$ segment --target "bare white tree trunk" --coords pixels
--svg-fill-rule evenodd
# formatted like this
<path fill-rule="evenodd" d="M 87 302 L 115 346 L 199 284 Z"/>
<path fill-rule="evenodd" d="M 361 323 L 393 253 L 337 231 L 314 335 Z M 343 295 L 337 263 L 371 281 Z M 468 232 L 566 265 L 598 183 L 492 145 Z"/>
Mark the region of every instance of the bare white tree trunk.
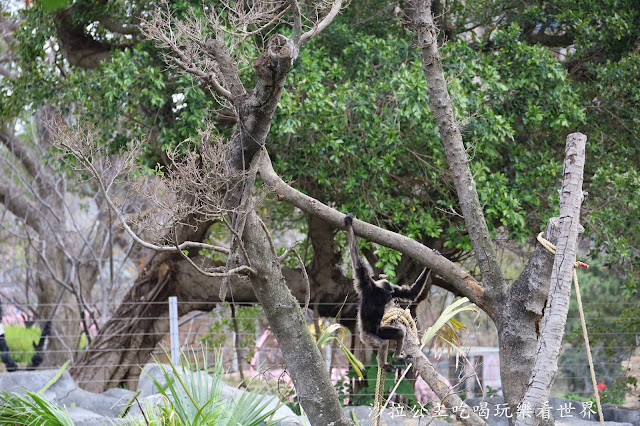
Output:
<path fill-rule="evenodd" d="M 521 405 L 534 411 L 532 416 L 522 416 L 516 420 L 516 425 L 535 425 L 543 421 L 543 406 L 548 397 L 558 369 L 557 364 L 565 328 L 571 293 L 571 285 L 580 230 L 580 210 L 583 199 L 582 187 L 585 156 L 586 136 L 580 133 L 574 133 L 567 136 L 566 153 L 563 171 L 563 184 L 560 193 L 560 231 L 552 273 L 550 290 L 541 324 L 540 337 L 538 341 L 538 350 L 530 381 Z"/>

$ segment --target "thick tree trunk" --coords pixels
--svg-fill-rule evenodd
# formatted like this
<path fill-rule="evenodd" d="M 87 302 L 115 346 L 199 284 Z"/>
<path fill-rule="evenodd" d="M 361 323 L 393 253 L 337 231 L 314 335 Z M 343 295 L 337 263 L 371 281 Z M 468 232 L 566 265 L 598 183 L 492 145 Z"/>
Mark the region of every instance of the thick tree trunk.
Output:
<path fill-rule="evenodd" d="M 424 0 L 407 0 L 403 9 L 409 19 L 408 28 L 416 34 L 423 61 L 422 65 L 427 83 L 431 108 L 434 114 L 452 173 L 465 222 L 482 275 L 484 291 L 483 297 L 476 303 L 492 317 L 498 327 L 500 351 L 502 382 L 506 400 L 514 412 L 524 396 L 534 364 L 540 362 L 539 338 L 542 334 L 540 327 L 543 309 L 550 293 L 548 281 L 552 271 L 551 256 L 543 252 L 542 248 L 537 249 L 524 272 L 513 285 L 507 286 L 502 275 L 488 231 L 471 172 L 468 166 L 468 159 L 459 129 L 456 123 L 444 76 L 438 48 L 437 31 L 430 8 L 431 2 Z M 547 231 L 547 239 L 553 239 L 558 228 L 551 225 Z M 554 345 L 561 339 L 562 333 L 558 328 L 551 332 L 555 335 Z M 550 389 L 553 374 L 544 381 Z M 574 220 L 579 221 L 579 213 L 572 212 Z M 555 353 L 545 357 L 546 362 L 550 362 Z M 556 322 L 556 326 L 564 328 L 564 323 Z M 545 313 L 549 316 L 549 306 Z M 572 158 L 580 156 L 574 153 Z M 561 212 L 562 219 L 566 212 Z"/>
<path fill-rule="evenodd" d="M 168 296 L 179 296 L 179 315 L 183 315 L 193 310 L 212 310 L 214 301 L 208 302 L 208 288 L 191 285 L 187 280 L 196 272 L 177 253 L 156 253 L 111 318 L 100 331 L 80 360 L 73 365 L 70 372 L 80 386 L 89 391 L 102 392 L 108 388 L 123 384 L 135 389 L 140 372 L 140 366 L 150 361 L 150 352 L 156 348 L 157 344 L 169 331 Z M 185 265 L 194 272 L 182 270 Z"/>
<path fill-rule="evenodd" d="M 500 355 L 500 368 L 502 385 L 505 401 L 515 414 L 518 405 L 522 400 L 537 354 L 537 344 L 540 330 L 539 325 L 547 299 L 554 256 L 539 243 L 527 265 L 517 280 L 509 286 L 507 303 L 496 319 L 496 326 L 498 331 Z M 552 218 L 549 222 L 544 234 L 545 238 L 555 244 L 559 230 L 558 218 Z"/>
<path fill-rule="evenodd" d="M 245 247 L 257 272 L 251 279 L 254 290 L 276 337 L 295 387 L 297 396 L 312 425 L 351 425 L 341 409 L 336 391 L 325 368 L 325 364 L 306 323 L 298 302 L 288 289 L 277 258 L 271 253 L 269 243 L 254 211 L 248 215 L 243 236 Z"/>
<path fill-rule="evenodd" d="M 71 369 L 71 373 L 83 388 L 99 393 L 110 387 L 126 384 L 134 387 L 139 371 L 138 365 L 151 361 L 150 354 L 169 331 L 168 314 L 168 296 L 177 296 L 179 303 L 179 315 L 185 315 L 194 310 L 210 311 L 220 301 L 218 297 L 221 278 L 206 277 L 198 272 L 179 255 L 166 253 L 156 253 L 149 262 L 112 316 L 105 324 L 82 356 Z M 230 291 L 227 296 L 227 301 L 255 303 L 257 299 L 248 280 L 238 277 L 231 279 Z M 293 294 L 300 300 L 304 299 L 306 288 L 299 269 L 286 269 L 284 274 Z M 126 365 L 128 371 L 123 371 L 121 366 Z M 202 259 L 196 258 L 196 264 Z M 144 336 L 136 340 L 135 336 Z"/>

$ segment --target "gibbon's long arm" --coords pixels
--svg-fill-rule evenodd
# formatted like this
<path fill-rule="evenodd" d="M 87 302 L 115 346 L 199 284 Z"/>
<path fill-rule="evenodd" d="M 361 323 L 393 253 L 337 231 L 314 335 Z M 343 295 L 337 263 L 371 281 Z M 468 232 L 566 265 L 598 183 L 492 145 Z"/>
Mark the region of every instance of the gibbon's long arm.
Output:
<path fill-rule="evenodd" d="M 392 297 L 414 301 L 419 297 L 423 290 L 425 286 L 426 281 L 431 271 L 427 272 L 427 268 L 425 268 L 415 282 L 411 286 L 405 285 L 402 286 L 392 285 L 393 291 Z"/>
<path fill-rule="evenodd" d="M 349 242 L 350 255 L 355 275 L 357 279 L 356 282 L 361 288 L 374 284 L 359 254 L 353 229 L 353 223 L 354 215 L 348 214 L 344 220 L 345 225 Z"/>

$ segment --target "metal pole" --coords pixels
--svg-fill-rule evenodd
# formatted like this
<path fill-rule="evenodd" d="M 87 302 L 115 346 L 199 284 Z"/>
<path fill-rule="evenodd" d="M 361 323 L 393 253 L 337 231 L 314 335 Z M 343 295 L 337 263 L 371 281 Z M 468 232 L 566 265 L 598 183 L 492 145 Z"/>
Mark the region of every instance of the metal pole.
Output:
<path fill-rule="evenodd" d="M 171 361 L 175 366 L 179 365 L 180 357 L 180 346 L 178 328 L 178 318 L 177 301 L 177 297 L 173 296 L 168 298 L 169 304 L 170 334 L 170 347 Z"/>

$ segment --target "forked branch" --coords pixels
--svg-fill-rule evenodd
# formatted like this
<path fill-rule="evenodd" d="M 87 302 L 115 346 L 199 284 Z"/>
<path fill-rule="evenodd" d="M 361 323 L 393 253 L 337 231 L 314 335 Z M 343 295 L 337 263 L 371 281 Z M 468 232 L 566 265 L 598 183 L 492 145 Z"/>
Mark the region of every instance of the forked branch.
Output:
<path fill-rule="evenodd" d="M 126 233 L 135 241 L 143 247 L 156 251 L 165 252 L 172 252 L 193 249 L 207 249 L 219 252 L 225 254 L 229 254 L 229 249 L 220 246 L 198 242 L 188 241 L 183 242 L 177 245 L 158 245 L 145 241 L 137 235 L 129 225 L 121 210 L 116 205 L 109 193 L 108 184 L 106 184 L 102 176 L 94 164 L 92 158 L 82 148 L 82 142 L 77 141 L 78 138 L 92 138 L 90 131 L 85 135 L 70 134 L 70 130 L 66 130 L 60 132 L 62 137 L 56 141 L 57 146 L 67 153 L 75 157 L 86 171 L 94 178 L 100 191 L 108 205 L 116 215 Z"/>
<path fill-rule="evenodd" d="M 454 412 L 460 421 L 467 426 L 486 426 L 487 424 L 476 412 L 463 401 L 454 390 L 449 387 L 421 350 L 419 345 L 414 340 L 411 336 L 411 334 L 408 330 L 405 334 L 404 345 L 404 351 L 408 354 L 412 356 L 412 363 L 422 378 L 429 386 L 439 398 L 443 405 Z M 395 323 L 399 327 L 404 327 L 401 323 Z"/>
<path fill-rule="evenodd" d="M 338 15 L 343 4 L 343 0 L 336 0 L 333 4 L 331 8 L 325 17 L 313 26 L 313 28 L 301 35 L 299 42 L 296 43 L 299 48 L 301 46 L 323 31 L 335 18 Z"/>
<path fill-rule="evenodd" d="M 484 287 L 460 267 L 434 251 L 410 238 L 401 235 L 358 220 L 354 220 L 354 233 L 368 240 L 399 251 L 411 257 L 421 264 L 431 269 L 457 289 L 463 295 L 482 308 L 488 310 L 487 305 L 484 301 Z M 344 223 L 344 214 L 298 191 L 283 181 L 274 171 L 266 150 L 262 150 L 260 166 L 260 173 L 269 190 L 275 193 L 278 200 L 286 201 L 303 211 L 319 218 L 337 228 L 342 228 Z"/>

